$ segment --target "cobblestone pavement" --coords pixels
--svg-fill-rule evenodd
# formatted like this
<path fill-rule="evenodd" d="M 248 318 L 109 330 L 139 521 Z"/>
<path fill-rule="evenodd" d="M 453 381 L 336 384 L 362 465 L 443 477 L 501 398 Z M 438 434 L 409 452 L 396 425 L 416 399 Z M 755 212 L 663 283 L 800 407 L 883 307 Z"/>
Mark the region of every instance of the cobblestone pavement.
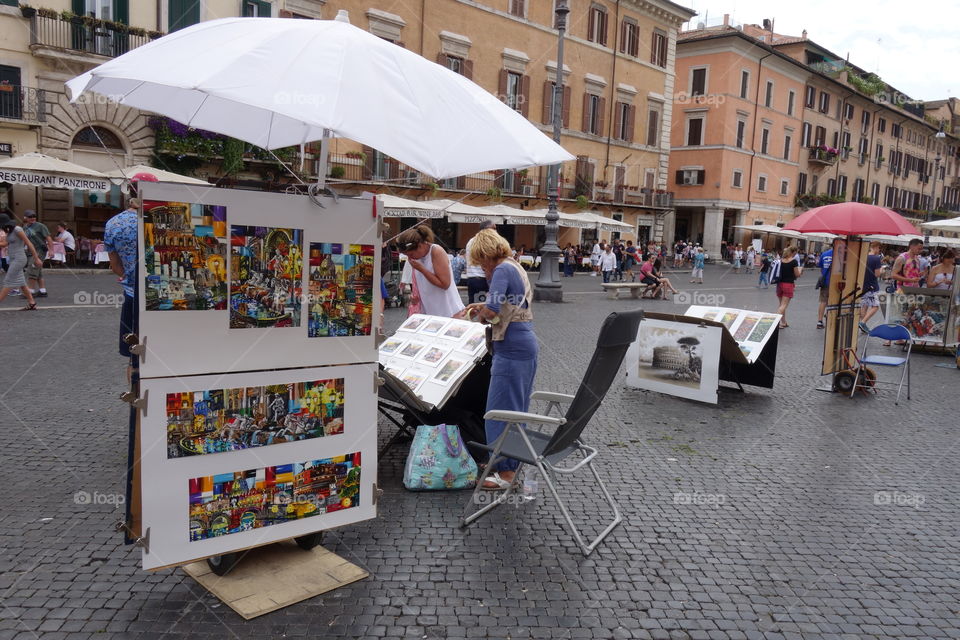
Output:
<path fill-rule="evenodd" d="M 0 517 L 0 638 L 384 638 L 639 638 L 678 639 L 960 638 L 960 574 L 957 454 L 958 370 L 934 367 L 947 357 L 915 355 L 913 400 L 895 407 L 892 396 L 849 399 L 817 391 L 822 336 L 815 327 L 815 276 L 804 276 L 791 312 L 791 328 L 781 334 L 776 387 L 723 393 L 715 406 L 614 386 L 585 435 L 600 451 L 600 468 L 625 513 L 625 523 L 588 559 L 577 553 L 550 498 L 503 508 L 465 532 L 456 527 L 467 493 L 407 493 L 400 485 L 406 446 L 395 447 L 379 464 L 384 492 L 377 519 L 328 533 L 325 546 L 371 571 L 368 579 L 246 623 L 179 570 L 141 572 L 138 553 L 111 530 L 120 513 L 111 503 L 75 504 L 74 493 L 122 494 L 126 447 L 122 362 L 116 354 L 117 308 L 73 305 L 77 292 L 116 294 L 115 279 L 107 275 L 50 276 L 51 295 L 37 313 L 19 313 L 12 299 L 0 304 L 0 459 L 4 505 Z M 607 300 L 594 277 L 565 279 L 566 303 L 536 306 L 536 327 L 542 346 L 537 388 L 570 391 L 575 389 L 607 312 L 636 307 L 637 300 Z M 774 291 L 757 291 L 753 277 L 709 266 L 706 286 L 688 290 L 686 273 L 673 278 L 686 291 L 723 295 L 727 306 L 775 310 Z M 606 516 L 595 488 L 583 480 L 563 485 L 571 503 L 593 527 Z M 644 309 L 681 311 L 686 307 L 661 301 L 642 301 Z M 387 325 L 396 327 L 403 312 L 390 310 Z"/>

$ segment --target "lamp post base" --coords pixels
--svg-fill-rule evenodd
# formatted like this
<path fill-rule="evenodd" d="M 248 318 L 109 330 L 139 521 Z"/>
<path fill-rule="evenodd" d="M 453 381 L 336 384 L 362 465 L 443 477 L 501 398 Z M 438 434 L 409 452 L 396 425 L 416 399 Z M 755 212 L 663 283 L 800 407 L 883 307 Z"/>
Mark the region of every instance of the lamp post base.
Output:
<path fill-rule="evenodd" d="M 563 303 L 563 290 L 559 283 L 555 284 L 543 284 L 537 283 L 534 288 L 533 295 L 535 301 L 540 302 L 546 302 Z"/>

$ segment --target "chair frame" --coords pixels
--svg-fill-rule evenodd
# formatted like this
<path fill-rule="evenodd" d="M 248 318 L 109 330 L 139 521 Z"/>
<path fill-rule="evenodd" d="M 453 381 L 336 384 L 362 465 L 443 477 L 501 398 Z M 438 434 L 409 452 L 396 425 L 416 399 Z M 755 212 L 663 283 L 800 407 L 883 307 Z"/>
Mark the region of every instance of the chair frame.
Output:
<path fill-rule="evenodd" d="M 531 401 L 547 402 L 545 414 L 498 410 L 489 411 L 484 415 L 485 419 L 506 422 L 506 428 L 492 445 L 469 443 L 491 452 L 465 510 L 460 525 L 464 529 L 500 505 L 508 503 L 520 487 L 525 466 L 535 467 L 543 478 L 550 493 L 559 506 L 567 526 L 584 556 L 589 556 L 597 547 L 623 520 L 621 511 L 593 463 L 599 451 L 583 442 L 582 432 L 589 423 L 622 364 L 628 343 L 601 344 L 605 337 L 604 331 L 609 323 L 613 332 L 623 327 L 612 327 L 618 315 L 626 315 L 622 322 L 634 339 L 643 312 L 638 310 L 609 316 L 603 327 L 594 356 L 584 375 L 577 395 L 537 391 L 531 395 Z M 581 533 L 569 509 L 558 494 L 556 482 L 558 477 L 575 473 L 585 467 L 590 470 L 603 496 L 613 513 L 613 517 L 597 536 L 589 540 Z M 476 510 L 473 506 L 487 501 L 478 499 L 483 489 L 483 479 L 487 478 L 497 463 L 508 458 L 518 460 L 520 465 L 512 483 L 489 503 Z M 619 359 L 601 395 L 587 385 L 597 368 L 613 364 L 609 361 L 601 363 L 598 358 L 602 348 L 610 348 L 613 352 L 620 351 Z M 594 394 L 579 415 L 570 415 L 581 395 Z M 561 464 L 577 452 L 583 457 L 570 467 Z M 569 420 L 579 432 L 559 433 Z M 555 410 L 559 413 L 563 406 L 569 407 L 565 416 L 549 415 Z M 557 430 L 553 435 L 534 429 L 551 427 Z M 510 456 L 504 454 L 504 447 L 511 440 Z M 618 358 L 614 352 L 607 357 Z"/>
<path fill-rule="evenodd" d="M 914 340 L 909 335 L 909 331 L 901 325 L 888 323 L 874 328 L 864 339 L 863 347 L 859 356 L 859 364 L 853 386 L 850 392 L 851 398 L 858 389 L 870 390 L 882 385 L 892 387 L 897 385 L 897 394 L 894 405 L 899 405 L 899 400 L 902 392 L 904 381 L 906 381 L 907 391 L 907 399 L 911 400 L 910 367 L 910 357 Z M 865 361 L 870 338 L 874 338 L 896 340 L 905 339 L 904 349 L 906 353 L 903 364 L 891 365 L 882 364 L 874 366 L 892 367 L 902 367 L 901 375 L 898 382 L 881 380 L 877 378 L 871 386 L 862 381 L 862 370 L 871 363 Z M 876 330 L 883 328 L 891 328 L 898 327 L 907 332 L 907 338 L 888 337 L 880 335 L 873 335 Z"/>

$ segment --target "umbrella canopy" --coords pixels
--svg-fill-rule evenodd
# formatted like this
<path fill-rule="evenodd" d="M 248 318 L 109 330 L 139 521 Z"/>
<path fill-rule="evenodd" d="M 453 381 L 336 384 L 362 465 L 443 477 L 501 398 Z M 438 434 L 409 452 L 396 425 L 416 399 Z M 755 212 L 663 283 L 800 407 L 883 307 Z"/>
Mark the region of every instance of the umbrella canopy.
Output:
<path fill-rule="evenodd" d="M 66 83 L 73 102 L 86 92 L 97 93 L 129 106 L 160 113 L 190 126 L 220 133 L 269 149 L 301 144 L 330 135 L 352 139 L 377 149 L 437 179 L 496 169 L 517 168 L 568 161 L 575 159 L 515 111 L 465 77 L 338 19 L 333 21 L 266 18 L 226 18 L 199 23 L 136 48 Z"/>
<path fill-rule="evenodd" d="M 106 191 L 110 189 L 110 182 L 104 173 L 50 156 L 38 153 L 27 153 L 22 155 L 0 160 L 0 182 L 7 182 L 13 184 L 23 184 L 38 187 L 46 187 Z"/>
<path fill-rule="evenodd" d="M 795 218 L 785 225 L 784 229 L 808 233 L 826 232 L 841 235 L 858 235 L 881 234 L 896 235 L 917 233 L 917 229 L 896 212 L 882 207 L 854 202 L 842 202 L 812 209 Z"/>
<path fill-rule="evenodd" d="M 484 209 L 447 199 L 440 199 L 419 201 L 386 194 L 378 194 L 377 197 L 381 205 L 381 209 L 383 217 L 411 217 L 425 219 L 433 219 L 446 218 L 452 222 L 480 222 L 488 219 L 498 224 L 503 222 L 502 217 L 489 212 Z"/>
<path fill-rule="evenodd" d="M 762 224 L 764 225 L 735 225 L 734 228 L 788 237 L 789 238 L 819 241 L 830 241 L 838 236 L 832 233 L 801 233 L 796 231 L 790 230 L 774 225 Z"/>
<path fill-rule="evenodd" d="M 138 173 L 147 173 L 152 174 L 161 182 L 169 182 L 174 183 L 204 185 L 209 186 L 209 182 L 195 178 L 186 176 L 145 165 L 139 164 L 121 169 L 117 169 L 106 172 L 106 176 L 113 178 L 118 178 L 128 180 Z"/>
<path fill-rule="evenodd" d="M 869 241 L 878 241 L 885 244 L 907 246 L 911 240 L 916 239 L 922 240 L 926 245 L 933 246 L 939 246 L 956 247 L 960 246 L 960 238 L 952 238 L 948 237 L 932 236 L 926 241 L 923 236 L 912 234 L 906 234 L 897 236 L 878 234 L 866 236 L 862 239 Z"/>
<path fill-rule="evenodd" d="M 960 217 L 952 218 L 953 219 L 940 220 L 922 223 L 921 227 L 928 230 L 938 230 L 960 232 Z"/>

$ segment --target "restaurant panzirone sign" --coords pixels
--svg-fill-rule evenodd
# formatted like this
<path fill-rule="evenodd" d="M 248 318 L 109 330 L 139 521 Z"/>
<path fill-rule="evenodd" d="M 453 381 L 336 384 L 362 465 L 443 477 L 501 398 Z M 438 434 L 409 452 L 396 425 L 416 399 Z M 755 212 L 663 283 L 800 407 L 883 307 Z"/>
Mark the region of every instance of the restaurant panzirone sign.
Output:
<path fill-rule="evenodd" d="M 0 168 L 0 182 L 50 188 L 75 189 L 98 191 L 110 191 L 110 183 L 109 179 L 103 179 L 65 176 L 56 174 L 42 173 L 23 170 L 9 170 Z"/>

